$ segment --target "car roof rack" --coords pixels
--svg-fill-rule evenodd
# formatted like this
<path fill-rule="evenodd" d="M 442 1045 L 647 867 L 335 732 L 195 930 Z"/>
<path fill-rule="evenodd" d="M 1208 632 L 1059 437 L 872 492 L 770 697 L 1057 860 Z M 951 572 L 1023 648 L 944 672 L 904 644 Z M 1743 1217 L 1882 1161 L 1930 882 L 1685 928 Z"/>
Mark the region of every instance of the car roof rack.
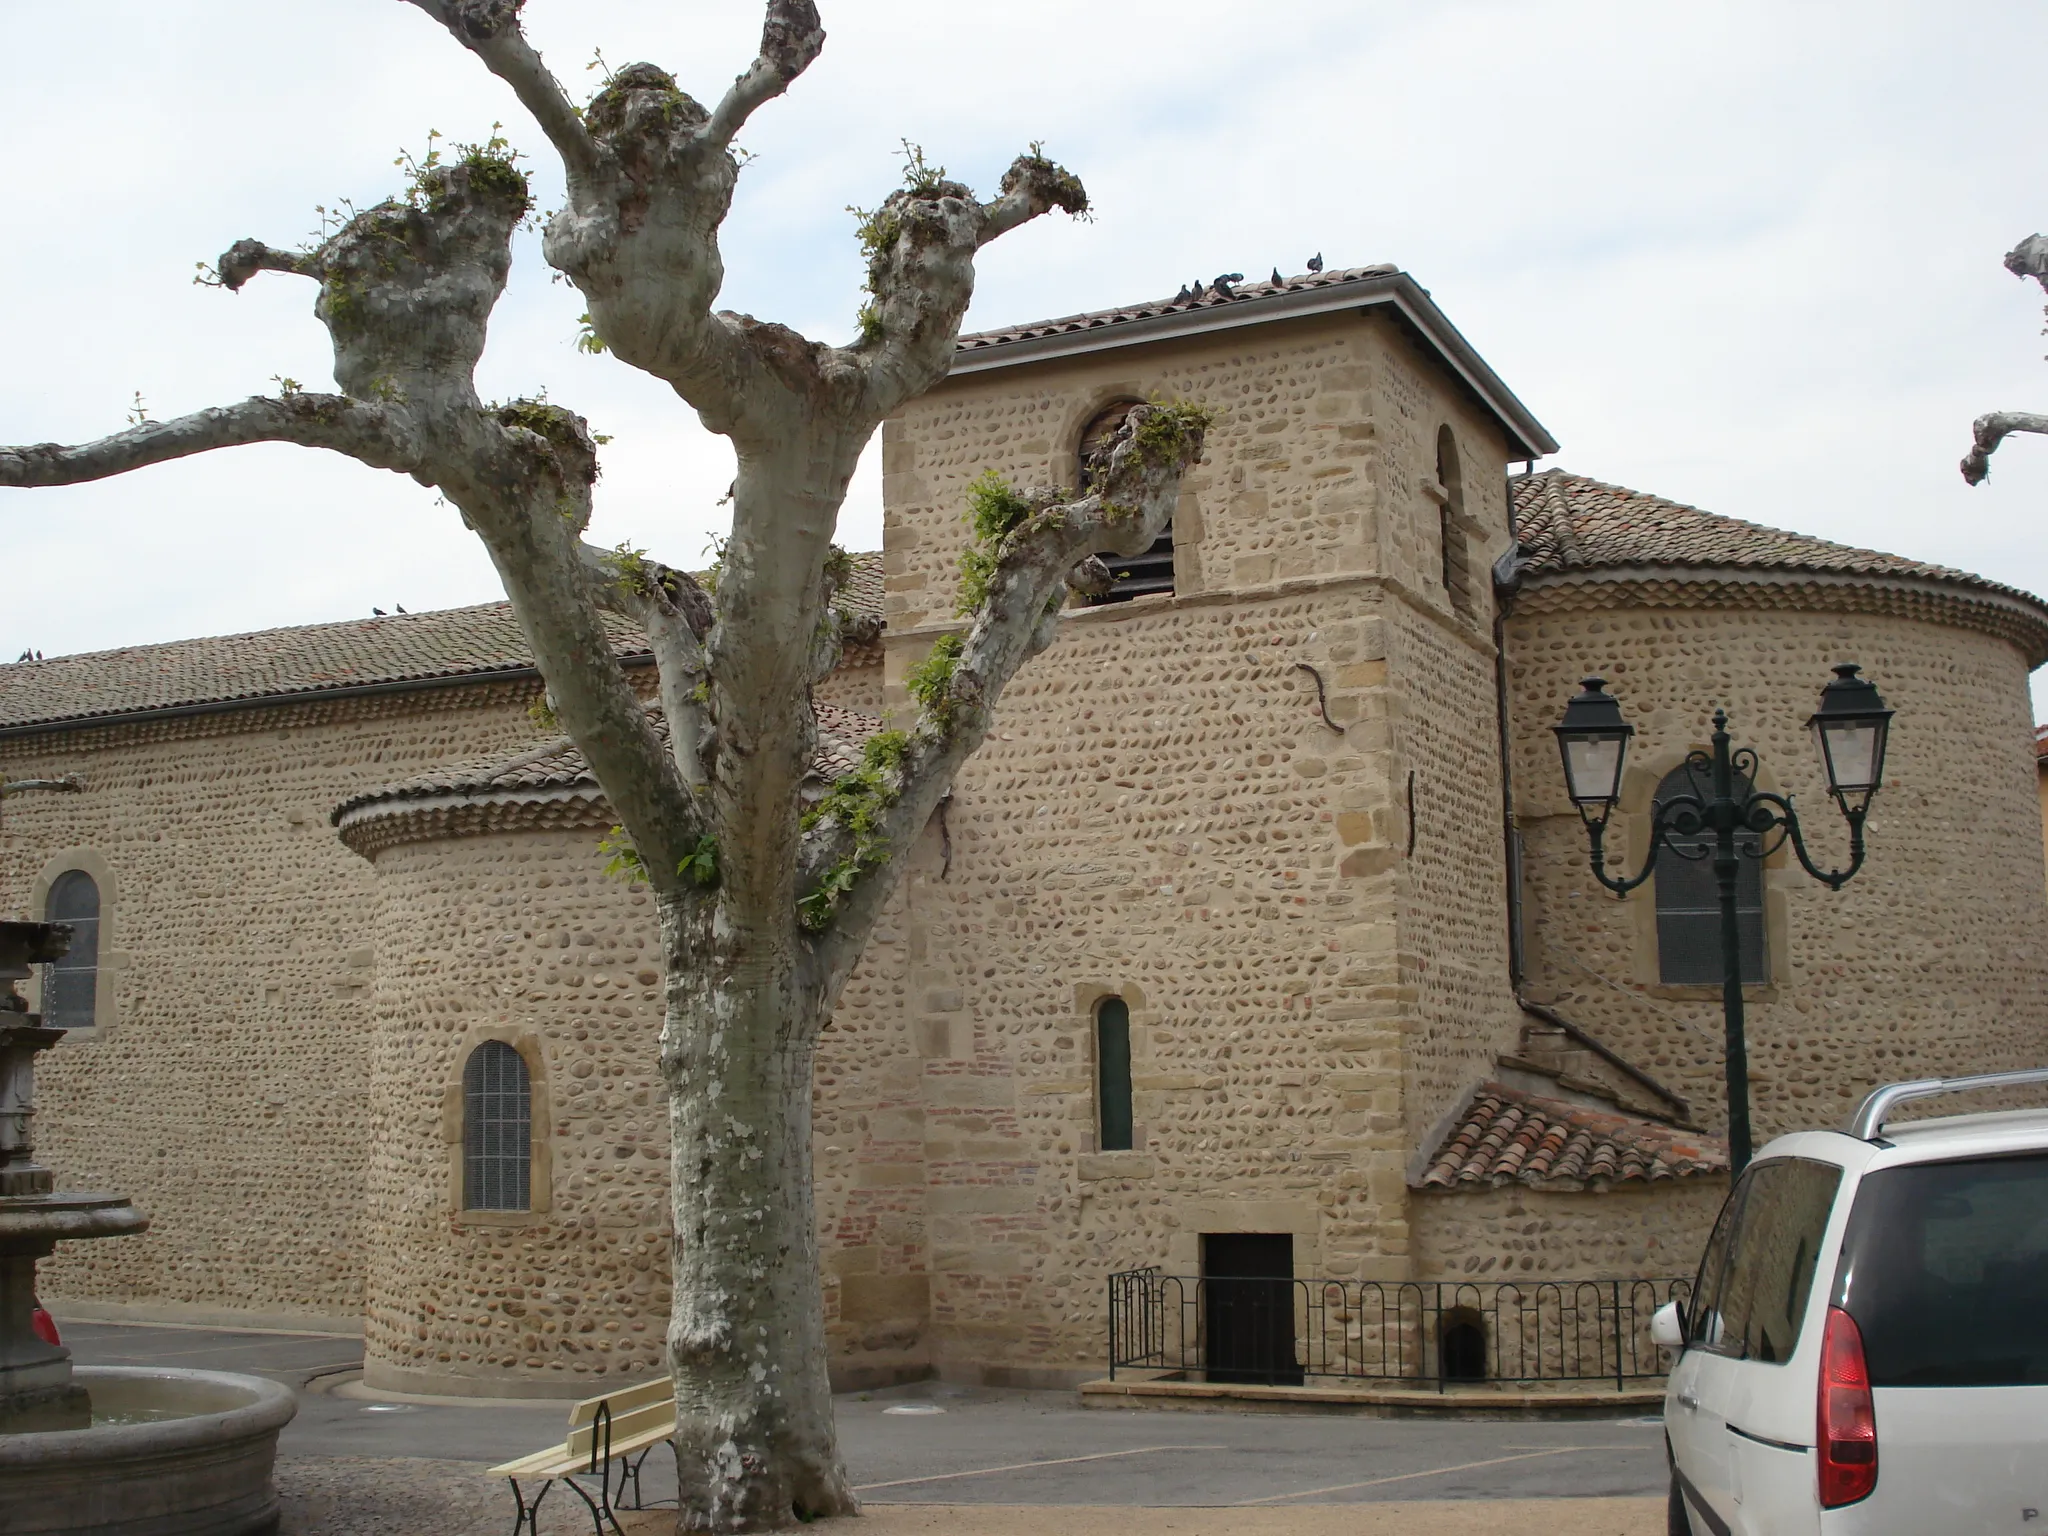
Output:
<path fill-rule="evenodd" d="M 1861 1140 L 1876 1140 L 1891 1112 L 1905 1102 L 1936 1096 L 1988 1088 L 2048 1082 L 2048 1067 L 1942 1079 L 1930 1079 L 1889 1084 L 1878 1088 L 1867 1096 L 1852 1117 L 1847 1133 Z"/>

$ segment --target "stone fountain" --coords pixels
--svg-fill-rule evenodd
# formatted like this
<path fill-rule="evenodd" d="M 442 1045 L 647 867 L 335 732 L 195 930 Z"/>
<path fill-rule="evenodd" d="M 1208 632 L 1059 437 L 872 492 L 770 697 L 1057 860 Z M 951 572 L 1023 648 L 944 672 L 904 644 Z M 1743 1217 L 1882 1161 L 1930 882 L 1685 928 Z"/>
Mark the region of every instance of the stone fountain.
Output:
<path fill-rule="evenodd" d="M 0 920 L 0 1536 L 240 1536 L 274 1529 L 279 1512 L 271 1481 L 277 1433 L 297 1409 L 291 1390 L 264 1378 L 191 1370 L 73 1368 L 69 1350 L 43 1341 L 33 1329 L 37 1263 L 63 1241 L 121 1236 L 145 1231 L 148 1221 L 124 1196 L 57 1192 L 54 1177 L 34 1157 L 34 1058 L 62 1039 L 65 1030 L 45 1027 L 14 989 L 34 965 L 62 958 L 71 933 L 63 926 Z"/>

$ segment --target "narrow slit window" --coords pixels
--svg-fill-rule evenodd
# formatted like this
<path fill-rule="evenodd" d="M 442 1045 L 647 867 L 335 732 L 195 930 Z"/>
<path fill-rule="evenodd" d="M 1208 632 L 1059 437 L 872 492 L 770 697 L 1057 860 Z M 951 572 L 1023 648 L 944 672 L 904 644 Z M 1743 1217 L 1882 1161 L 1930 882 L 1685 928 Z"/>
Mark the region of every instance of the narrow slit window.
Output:
<path fill-rule="evenodd" d="M 527 1065 L 517 1050 L 502 1041 L 487 1041 L 471 1053 L 464 1070 L 464 1205 L 467 1210 L 531 1210 L 530 1183 L 531 1153 L 531 1082 Z"/>
<path fill-rule="evenodd" d="M 1660 982 L 1670 985 L 1719 985 L 1723 980 L 1719 886 L 1713 867 L 1713 835 L 1704 833 L 1692 838 L 1671 838 L 1658 854 L 1654 884 Z M 1759 985 L 1769 980 L 1765 937 L 1761 840 L 1757 834 L 1744 832 L 1735 839 L 1740 853 L 1736 883 L 1736 909 L 1741 977 L 1744 984 Z M 1705 796 L 1705 779 L 1682 766 L 1663 778 L 1656 793 L 1660 803 L 1680 795 Z M 1749 793 L 1749 780 L 1736 774 L 1734 792 L 1738 797 Z"/>
<path fill-rule="evenodd" d="M 1130 1150 L 1133 1146 L 1133 1123 L 1129 1008 L 1121 998 L 1106 998 L 1098 1006 L 1096 1019 L 1097 1095 L 1100 1151 Z"/>
<path fill-rule="evenodd" d="M 46 969 L 41 1012 L 47 1027 L 69 1029 L 90 1028 L 96 1023 L 96 1010 L 101 899 L 97 883 L 85 871 L 73 869 L 60 874 L 51 885 L 45 905 L 45 921 L 69 924 L 73 930 L 69 951 Z"/>
<path fill-rule="evenodd" d="M 1101 556 L 1111 571 L 1112 585 L 1108 593 L 1089 599 L 1093 605 L 1121 602 L 1148 595 L 1171 595 L 1174 590 L 1174 551 L 1171 521 L 1157 539 L 1140 555 L 1128 557 L 1106 554 Z M 1083 430 L 1077 449 L 1077 486 L 1084 495 L 1092 488 L 1092 459 L 1097 450 L 1116 433 L 1137 401 L 1124 399 L 1107 407 L 1095 415 Z"/>

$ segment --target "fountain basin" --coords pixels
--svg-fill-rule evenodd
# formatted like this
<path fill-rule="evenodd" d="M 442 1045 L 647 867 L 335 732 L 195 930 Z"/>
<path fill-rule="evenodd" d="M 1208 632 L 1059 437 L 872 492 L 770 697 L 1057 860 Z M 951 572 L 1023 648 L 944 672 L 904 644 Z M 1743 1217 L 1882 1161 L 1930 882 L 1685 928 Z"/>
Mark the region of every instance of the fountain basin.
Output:
<path fill-rule="evenodd" d="M 0 1435 L 0 1536 L 250 1536 L 275 1529 L 279 1511 L 271 1480 L 278 1433 L 297 1411 L 292 1390 L 266 1378 L 198 1370 L 79 1367 L 72 1377 L 91 1397 L 95 1423 L 90 1429 Z"/>

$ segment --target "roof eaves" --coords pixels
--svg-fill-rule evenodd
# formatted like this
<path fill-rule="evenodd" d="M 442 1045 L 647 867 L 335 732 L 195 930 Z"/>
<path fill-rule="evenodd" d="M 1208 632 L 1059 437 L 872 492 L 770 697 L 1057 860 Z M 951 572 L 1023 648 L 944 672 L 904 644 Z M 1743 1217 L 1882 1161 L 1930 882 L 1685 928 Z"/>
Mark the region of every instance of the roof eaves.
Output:
<path fill-rule="evenodd" d="M 384 679 L 362 684 L 297 686 L 216 699 L 56 716 L 0 726 L 0 740 L 55 732 L 164 721 L 252 710 L 282 708 L 305 703 L 361 698 L 453 687 L 539 680 L 538 668 L 527 663 L 507 666 L 493 666 Z M 619 663 L 627 668 L 653 664 L 651 651 L 619 653 Z"/>
<path fill-rule="evenodd" d="M 1759 565 L 1727 564 L 1674 560 L 1605 565 L 1590 562 L 1559 569 L 1523 572 L 1519 583 L 1527 589 L 1594 583 L 1621 584 L 1664 581 L 1681 574 L 1690 581 L 1748 585 L 1878 587 L 1929 594 L 1966 594 L 1972 600 L 2004 609 L 2032 624 L 2048 630 L 2048 603 L 2017 589 L 1962 573 L 1947 577 L 1906 572 L 1844 570 L 1793 564 Z"/>
<path fill-rule="evenodd" d="M 1533 459 L 1558 452 L 1558 444 L 1483 359 L 1411 276 L 1397 270 L 1324 286 L 1248 295 L 1235 303 L 1185 308 L 989 343 L 956 354 L 951 370 L 953 377 L 1158 341 L 1184 338 L 1294 318 L 1389 306 L 1451 367 L 1504 427 L 1521 451 L 1512 456 Z"/>

